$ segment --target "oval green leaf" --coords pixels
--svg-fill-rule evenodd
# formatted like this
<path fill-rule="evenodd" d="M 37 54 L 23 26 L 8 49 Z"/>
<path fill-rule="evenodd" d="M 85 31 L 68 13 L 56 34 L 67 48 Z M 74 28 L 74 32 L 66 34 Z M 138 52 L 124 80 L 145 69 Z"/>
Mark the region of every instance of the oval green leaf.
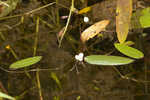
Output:
<path fill-rule="evenodd" d="M 129 58 L 117 56 L 113 56 L 99 55 L 89 55 L 91 56 L 86 56 L 84 59 L 84 61 L 90 64 L 101 65 L 123 65 L 128 64 L 133 62 L 134 60 Z"/>
<path fill-rule="evenodd" d="M 143 9 L 142 12 L 142 16 L 140 18 L 140 23 L 142 27 L 142 28 L 146 28 L 150 27 L 150 20 L 149 22 L 150 18 L 150 7 Z"/>
<path fill-rule="evenodd" d="M 17 69 L 26 67 L 34 64 L 40 61 L 42 57 L 43 56 L 34 56 L 36 57 L 31 57 L 17 61 L 12 64 L 11 64 L 9 68 L 13 69 Z"/>
<path fill-rule="evenodd" d="M 134 48 L 128 46 L 124 44 L 114 43 L 116 44 L 114 44 L 116 49 L 125 55 L 133 58 L 139 59 L 144 57 L 144 54 L 140 51 Z"/>

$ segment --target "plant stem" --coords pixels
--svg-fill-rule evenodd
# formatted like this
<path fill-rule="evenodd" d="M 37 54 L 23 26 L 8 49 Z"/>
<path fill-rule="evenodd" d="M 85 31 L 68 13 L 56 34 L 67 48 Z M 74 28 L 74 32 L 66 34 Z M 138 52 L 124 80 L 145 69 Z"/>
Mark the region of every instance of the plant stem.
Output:
<path fill-rule="evenodd" d="M 38 37 L 39 27 L 39 16 L 37 16 L 36 25 L 35 40 L 33 49 L 34 51 L 33 52 L 33 56 L 37 55 L 36 54 L 38 41 Z"/>
<path fill-rule="evenodd" d="M 36 77 L 37 79 L 37 83 L 39 91 L 40 100 L 43 100 L 41 88 L 39 75 L 39 71 L 37 67 Z"/>
<path fill-rule="evenodd" d="M 59 48 L 61 45 L 61 43 L 64 36 L 67 30 L 71 17 L 72 13 L 74 9 L 74 0 L 72 0 L 72 4 L 70 10 L 69 16 L 65 27 L 64 32 L 63 32 L 61 37 L 59 41 Z"/>
<path fill-rule="evenodd" d="M 1 17 L 0 20 L 4 20 L 12 18 L 14 18 L 27 15 L 34 13 L 40 10 L 50 6 L 56 3 L 57 2 L 54 2 L 50 3 L 41 7 L 35 9 L 31 11 L 25 13 L 12 16 Z"/>

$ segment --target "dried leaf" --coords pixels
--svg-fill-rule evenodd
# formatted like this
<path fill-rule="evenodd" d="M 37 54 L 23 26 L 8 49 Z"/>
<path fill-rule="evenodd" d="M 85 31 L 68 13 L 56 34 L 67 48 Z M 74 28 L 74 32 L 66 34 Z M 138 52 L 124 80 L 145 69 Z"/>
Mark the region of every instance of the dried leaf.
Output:
<path fill-rule="evenodd" d="M 100 21 L 96 23 L 89 27 L 81 33 L 81 40 L 83 43 L 90 39 L 91 38 L 92 38 L 98 34 L 99 32 L 103 31 L 108 24 L 109 24 L 109 20 L 104 20 Z"/>
<path fill-rule="evenodd" d="M 116 22 L 116 30 L 118 39 L 120 43 L 124 43 L 127 37 L 129 29 L 130 22 L 132 14 L 132 0 L 118 0 L 117 3 L 117 8 L 116 13 L 117 11 Z"/>

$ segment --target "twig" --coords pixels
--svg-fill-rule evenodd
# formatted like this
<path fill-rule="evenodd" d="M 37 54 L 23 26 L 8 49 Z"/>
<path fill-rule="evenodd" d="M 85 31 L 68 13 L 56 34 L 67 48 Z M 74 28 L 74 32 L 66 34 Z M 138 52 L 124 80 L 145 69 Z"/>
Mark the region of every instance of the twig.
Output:
<path fill-rule="evenodd" d="M 114 70 L 119 74 L 122 79 L 131 80 L 135 82 L 144 83 L 150 83 L 150 81 L 138 80 L 134 78 L 129 77 L 125 75 L 122 75 L 117 68 L 113 67 Z"/>

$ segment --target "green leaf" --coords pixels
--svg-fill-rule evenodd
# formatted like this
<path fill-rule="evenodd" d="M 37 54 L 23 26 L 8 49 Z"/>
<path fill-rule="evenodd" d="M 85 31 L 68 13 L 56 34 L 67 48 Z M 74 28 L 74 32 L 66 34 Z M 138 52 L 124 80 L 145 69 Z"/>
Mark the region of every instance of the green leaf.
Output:
<path fill-rule="evenodd" d="M 140 23 L 142 28 L 146 28 L 150 27 L 150 7 L 143 9 L 142 12 L 142 16 L 140 18 Z"/>
<path fill-rule="evenodd" d="M 124 44 L 130 46 L 136 44 L 132 41 L 128 41 L 124 42 Z"/>
<path fill-rule="evenodd" d="M 43 56 L 34 56 L 36 57 L 31 57 L 17 61 L 12 64 L 11 64 L 9 68 L 13 69 L 17 69 L 26 67 L 34 64 L 40 61 L 42 57 Z"/>
<path fill-rule="evenodd" d="M 4 93 L 3 94 L 0 90 L 0 97 L 3 98 L 10 99 L 11 100 L 15 100 L 15 98 L 8 95 Z"/>
<path fill-rule="evenodd" d="M 129 58 L 117 56 L 113 56 L 99 55 L 89 55 L 91 56 L 86 56 L 84 59 L 84 61 L 91 64 L 100 65 L 123 65 L 128 64 L 133 62 L 134 60 Z"/>
<path fill-rule="evenodd" d="M 133 58 L 139 59 L 144 57 L 144 54 L 140 51 L 134 48 L 128 46 L 124 44 L 114 43 L 116 44 L 114 44 L 116 49 L 125 55 Z"/>

